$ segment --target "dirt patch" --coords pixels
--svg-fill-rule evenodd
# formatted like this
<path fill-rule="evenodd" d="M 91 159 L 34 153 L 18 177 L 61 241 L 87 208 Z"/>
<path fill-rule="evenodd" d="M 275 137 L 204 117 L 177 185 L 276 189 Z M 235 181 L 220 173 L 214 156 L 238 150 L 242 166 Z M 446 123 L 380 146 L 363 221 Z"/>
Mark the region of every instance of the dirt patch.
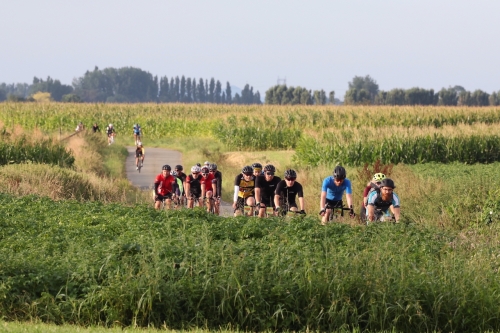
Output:
<path fill-rule="evenodd" d="M 224 160 L 226 165 L 239 168 L 245 165 L 250 165 L 253 163 L 258 162 L 264 165 L 267 164 L 273 164 L 276 168 L 280 169 L 284 167 L 288 162 L 279 162 L 284 158 L 278 158 L 274 155 L 281 154 L 279 152 L 262 151 L 264 152 L 229 152 L 224 154 Z M 293 156 L 295 152 L 290 150 L 285 152 L 289 156 Z"/>

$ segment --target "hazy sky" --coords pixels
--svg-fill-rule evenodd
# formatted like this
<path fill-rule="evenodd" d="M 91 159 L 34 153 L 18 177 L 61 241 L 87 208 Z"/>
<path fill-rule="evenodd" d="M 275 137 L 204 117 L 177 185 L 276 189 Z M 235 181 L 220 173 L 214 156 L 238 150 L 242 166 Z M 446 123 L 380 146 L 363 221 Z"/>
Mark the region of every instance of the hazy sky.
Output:
<path fill-rule="evenodd" d="M 0 82 L 12 83 L 23 82 L 31 83 L 34 76 L 45 78 L 49 76 L 66 84 L 94 68 L 134 66 L 156 75 L 214 78 L 242 88 L 247 82 L 262 94 L 284 76 L 288 85 L 335 92 L 341 100 L 353 76 L 371 75 L 382 89 L 421 87 L 439 89 L 452 85 L 462 85 L 468 90 L 480 89 L 490 92 L 500 90 L 500 0 L 364 0 L 324 1 L 272 0 L 199 0 L 135 0 L 83 0 L 0 0 L 0 46 Z"/>

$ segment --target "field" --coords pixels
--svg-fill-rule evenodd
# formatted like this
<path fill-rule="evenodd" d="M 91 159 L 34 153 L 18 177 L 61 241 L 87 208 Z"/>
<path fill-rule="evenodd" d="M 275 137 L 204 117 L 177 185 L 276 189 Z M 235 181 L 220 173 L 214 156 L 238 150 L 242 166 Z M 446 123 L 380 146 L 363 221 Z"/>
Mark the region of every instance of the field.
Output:
<path fill-rule="evenodd" d="M 117 144 L 108 147 L 101 135 L 84 134 L 64 144 L 74 161 L 72 165 L 33 160 L 38 148 L 20 159 L 0 166 L 0 215 L 7 217 L 0 222 L 0 312 L 5 320 L 40 321 L 59 324 L 98 325 L 112 327 L 225 328 L 258 331 L 338 330 L 347 331 L 480 331 L 500 329 L 500 285 L 498 281 L 500 228 L 499 136 L 500 108 L 348 107 L 296 107 L 189 105 L 89 105 L 0 103 L 0 115 L 3 132 L 13 144 L 29 142 L 14 151 L 46 142 L 47 152 L 62 145 L 56 139 L 72 132 L 77 122 L 106 124 L 111 122 L 117 127 Z M 206 159 L 216 162 L 224 174 L 225 199 L 232 195 L 232 181 L 243 165 L 257 161 L 276 164 L 279 173 L 290 166 L 297 170 L 305 191 L 307 216 L 302 219 L 272 219 L 218 218 L 199 211 L 155 212 L 141 195 L 126 185 L 123 177 L 121 145 L 132 143 L 132 124 L 138 122 L 145 129 L 144 145 L 179 149 L 185 154 L 184 167 Z M 392 172 L 402 204 L 402 224 L 363 226 L 356 219 L 321 227 L 318 216 L 321 183 L 338 161 L 345 165 L 354 185 L 356 209 L 360 206 L 362 190 L 376 161 L 394 165 Z M 47 177 L 41 182 L 28 175 L 34 171 Z M 29 143 L 36 132 L 42 138 Z M 59 187 L 46 186 L 60 180 Z M 69 187 L 79 191 L 63 191 Z"/>

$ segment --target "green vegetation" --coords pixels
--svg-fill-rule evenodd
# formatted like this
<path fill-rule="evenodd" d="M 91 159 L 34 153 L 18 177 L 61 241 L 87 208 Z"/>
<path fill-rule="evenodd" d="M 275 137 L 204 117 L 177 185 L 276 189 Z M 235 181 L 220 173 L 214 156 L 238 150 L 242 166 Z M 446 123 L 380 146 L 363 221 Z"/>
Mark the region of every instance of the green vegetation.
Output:
<path fill-rule="evenodd" d="M 56 202 L 31 196 L 20 198 L 0 194 L 0 213 L 10 218 L 1 222 L 0 235 L 1 277 L 1 313 L 9 320 L 39 318 L 56 323 L 73 323 L 83 325 L 165 325 L 171 328 L 196 326 L 214 328 L 231 324 L 241 329 L 260 330 L 295 330 L 304 329 L 330 331 L 340 328 L 356 327 L 372 330 L 395 329 L 401 331 L 441 330 L 448 331 L 479 331 L 499 329 L 498 310 L 500 306 L 499 287 L 496 270 L 500 265 L 497 255 L 499 229 L 493 226 L 465 237 L 433 228 L 410 223 L 393 226 L 354 227 L 338 224 L 320 226 L 314 217 L 286 222 L 279 219 L 255 220 L 213 217 L 199 211 L 157 212 L 146 206 L 127 207 L 97 203 Z M 490 240 L 487 249 L 475 242 L 486 237 Z"/>

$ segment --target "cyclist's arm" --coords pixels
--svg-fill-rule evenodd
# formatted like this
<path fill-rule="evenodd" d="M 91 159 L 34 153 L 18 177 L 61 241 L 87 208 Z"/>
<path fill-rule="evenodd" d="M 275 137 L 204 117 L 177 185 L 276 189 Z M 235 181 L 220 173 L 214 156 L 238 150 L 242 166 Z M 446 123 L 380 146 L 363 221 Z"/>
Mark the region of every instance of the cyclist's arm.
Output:
<path fill-rule="evenodd" d="M 399 222 L 400 216 L 400 207 L 396 207 L 390 206 L 396 222 Z"/>
<path fill-rule="evenodd" d="M 201 198 L 205 198 L 206 196 L 206 185 L 204 181 L 202 184 L 201 182 Z"/>
<path fill-rule="evenodd" d="M 348 207 L 348 208 L 352 208 L 353 207 L 352 202 L 353 202 L 352 198 L 352 194 L 347 194 L 346 192 L 346 199 Z"/>
<path fill-rule="evenodd" d="M 304 202 L 304 198 L 302 197 L 297 198 L 299 199 L 300 208 L 301 210 L 305 210 Z"/>
<path fill-rule="evenodd" d="M 160 194 L 158 193 L 158 189 L 160 182 L 155 182 L 154 185 L 154 189 L 155 195 L 156 195 Z"/>
<path fill-rule="evenodd" d="M 375 217 L 375 206 L 373 204 L 369 204 L 366 206 L 368 219 L 370 221 L 374 221 Z"/>
<path fill-rule="evenodd" d="M 325 209 L 326 203 L 326 199 L 327 193 L 326 191 L 322 191 L 321 193 L 320 204 L 320 211 L 324 209 Z"/>
<path fill-rule="evenodd" d="M 260 203 L 261 201 L 261 189 L 259 187 L 255 187 L 254 192 L 256 203 Z"/>

